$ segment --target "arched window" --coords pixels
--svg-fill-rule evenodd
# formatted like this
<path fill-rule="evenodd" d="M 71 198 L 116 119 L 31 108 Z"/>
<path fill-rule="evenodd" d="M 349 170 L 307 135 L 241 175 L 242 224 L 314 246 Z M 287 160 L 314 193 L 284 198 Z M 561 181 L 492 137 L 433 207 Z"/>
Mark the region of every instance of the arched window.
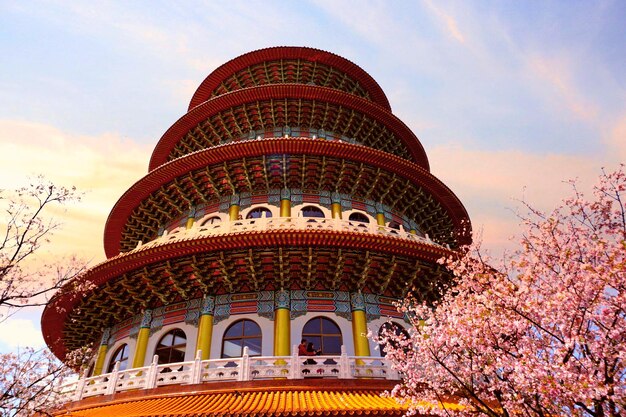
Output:
<path fill-rule="evenodd" d="M 317 218 L 325 218 L 324 212 L 320 209 L 318 207 L 312 206 L 307 206 L 301 209 L 302 217 Z"/>
<path fill-rule="evenodd" d="M 364 214 L 360 212 L 353 212 L 349 217 L 349 221 L 357 222 L 362 223 L 366 223 L 366 224 L 370 222 L 370 219 Z"/>
<path fill-rule="evenodd" d="M 384 333 L 389 333 L 394 335 L 403 337 L 405 339 L 409 339 L 409 335 L 407 331 L 400 325 L 394 322 L 385 322 L 380 328 L 378 334 L 379 337 L 384 337 Z M 386 356 L 385 348 L 388 344 L 379 344 L 381 356 Z M 390 345 L 395 348 L 397 346 L 397 342 L 393 341 L 390 341 Z"/>
<path fill-rule="evenodd" d="M 396 230 L 400 230 L 400 225 L 399 223 L 395 221 L 391 221 L 388 225 L 389 229 L 390 228 L 395 230 L 390 231 L 392 232 L 390 233 L 397 234 Z"/>
<path fill-rule="evenodd" d="M 220 217 L 216 216 L 212 216 L 204 220 L 200 223 L 200 226 L 208 225 L 213 224 L 219 223 L 222 221 Z"/>
<path fill-rule="evenodd" d="M 158 343 L 155 353 L 158 357 L 158 363 L 161 364 L 183 362 L 185 358 L 185 352 L 187 339 L 185 333 L 179 329 L 174 329 L 165 334 Z"/>
<path fill-rule="evenodd" d="M 391 221 L 388 225 L 388 227 L 393 229 L 400 230 L 400 225 L 399 223 L 395 221 Z"/>
<path fill-rule="evenodd" d="M 315 349 L 320 349 L 323 355 L 337 355 L 341 354 L 342 336 L 339 326 L 333 321 L 325 317 L 316 317 L 307 322 L 304 327 L 302 333 L 302 338 L 313 344 Z"/>
<path fill-rule="evenodd" d="M 251 356 L 261 356 L 262 333 L 260 327 L 254 321 L 245 319 L 237 321 L 229 326 L 225 332 L 222 342 L 222 351 L 221 358 L 242 357 L 244 347 L 248 347 L 248 354 Z"/>
<path fill-rule="evenodd" d="M 112 372 L 116 362 L 120 361 L 119 370 L 126 370 L 128 366 L 129 352 L 129 348 L 127 344 L 124 344 L 118 348 L 113 355 L 110 360 L 109 365 L 107 369 L 107 373 Z"/>
<path fill-rule="evenodd" d="M 263 217 L 268 218 L 272 217 L 272 214 L 270 210 L 264 207 L 259 207 L 249 211 L 246 217 L 248 219 L 254 219 L 261 218 Z"/>

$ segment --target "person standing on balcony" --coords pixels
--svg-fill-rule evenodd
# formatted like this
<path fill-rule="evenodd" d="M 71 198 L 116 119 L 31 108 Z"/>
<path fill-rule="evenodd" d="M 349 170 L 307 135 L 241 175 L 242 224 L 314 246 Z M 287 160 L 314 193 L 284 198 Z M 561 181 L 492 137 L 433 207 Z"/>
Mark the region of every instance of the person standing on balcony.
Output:
<path fill-rule="evenodd" d="M 301 356 L 307 356 L 307 341 L 306 339 L 302 339 L 301 342 L 298 347 L 298 355 Z"/>

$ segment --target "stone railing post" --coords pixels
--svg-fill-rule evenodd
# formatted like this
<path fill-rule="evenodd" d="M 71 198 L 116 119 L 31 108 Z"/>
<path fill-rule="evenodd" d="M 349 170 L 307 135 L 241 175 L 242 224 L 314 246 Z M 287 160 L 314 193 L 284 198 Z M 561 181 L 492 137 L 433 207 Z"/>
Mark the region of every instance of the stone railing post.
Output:
<path fill-rule="evenodd" d="M 248 351 L 248 347 L 244 347 L 243 352 L 243 354 L 241 360 L 241 367 L 240 372 L 238 378 L 239 381 L 249 381 L 250 379 L 250 374 L 249 376 L 250 370 L 249 355 Z"/>
<path fill-rule="evenodd" d="M 256 229 L 262 231 L 266 230 L 267 229 L 268 219 L 265 212 L 263 212 L 261 216 L 256 223 L 255 228 Z"/>
<path fill-rule="evenodd" d="M 151 363 L 147 372 L 144 388 L 147 389 L 155 388 L 156 386 L 157 373 L 158 355 L 154 355 Z"/>
<path fill-rule="evenodd" d="M 198 350 L 195 358 L 192 370 L 192 377 L 191 379 L 193 384 L 198 384 L 201 382 L 202 376 L 202 350 Z"/>
<path fill-rule="evenodd" d="M 115 393 L 116 388 L 118 380 L 119 365 L 119 361 L 115 363 L 113 371 L 110 374 L 105 394 L 108 395 Z"/>
<path fill-rule="evenodd" d="M 298 353 L 298 346 L 293 344 L 292 349 L 292 354 L 290 368 L 290 373 L 288 379 L 302 379 L 303 377 L 300 371 L 300 359 Z"/>
<path fill-rule="evenodd" d="M 340 371 L 339 378 L 344 379 L 351 379 L 352 377 L 350 373 L 350 366 L 349 359 L 347 355 L 346 350 L 344 345 L 341 346 L 340 367 Z"/>
<path fill-rule="evenodd" d="M 82 378 L 79 379 L 77 383 L 76 388 L 73 395 L 73 401 L 77 401 L 81 400 L 83 395 L 87 377 L 89 372 L 88 369 L 84 371 Z"/>

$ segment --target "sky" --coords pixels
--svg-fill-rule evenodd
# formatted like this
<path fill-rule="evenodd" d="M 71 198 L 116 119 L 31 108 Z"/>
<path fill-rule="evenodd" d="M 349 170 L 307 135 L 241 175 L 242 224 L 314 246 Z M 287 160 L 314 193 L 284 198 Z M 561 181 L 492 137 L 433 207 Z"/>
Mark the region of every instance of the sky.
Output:
<path fill-rule="evenodd" d="M 126 2 L 0 1 L 0 189 L 13 189 L 39 173 L 59 184 L 77 186 L 85 195 L 82 202 L 56 215 L 65 225 L 40 256 L 76 254 L 91 264 L 104 260 L 102 237 L 107 214 L 124 191 L 146 173 L 151 151 L 163 133 L 185 112 L 194 90 L 210 72 L 228 60 L 255 49 L 282 45 L 305 46 L 331 51 L 356 63 L 377 80 L 389 99 L 393 112 L 415 132 L 428 154 L 432 173 L 449 186 L 465 206 L 485 248 L 495 254 L 516 248 L 513 236 L 519 232 L 516 214 L 523 199 L 544 210 L 554 207 L 569 191 L 563 180 L 578 179 L 583 189 L 593 184 L 603 168 L 613 169 L 626 160 L 626 11 L 626 1 L 549 1 L 541 2 L 396 0 L 392 1 L 306 0 L 298 1 L 140 1 Z M 0 352 L 28 345 L 40 346 L 39 311 L 31 309 L 0 323 Z"/>

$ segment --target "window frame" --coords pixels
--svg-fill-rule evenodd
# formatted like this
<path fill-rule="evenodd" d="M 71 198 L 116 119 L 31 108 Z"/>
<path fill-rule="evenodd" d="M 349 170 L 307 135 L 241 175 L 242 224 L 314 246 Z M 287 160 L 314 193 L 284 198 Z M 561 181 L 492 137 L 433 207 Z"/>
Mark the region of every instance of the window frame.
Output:
<path fill-rule="evenodd" d="M 255 220 L 263 218 L 262 213 L 264 212 L 269 214 L 264 217 L 267 218 L 272 218 L 273 216 L 272 210 L 265 206 L 256 206 L 258 207 L 251 208 L 246 214 L 245 220 L 246 219 Z M 262 214 L 257 217 L 251 217 L 252 213 L 257 213 L 257 212 Z"/>
<path fill-rule="evenodd" d="M 307 339 L 308 342 L 312 342 L 311 338 L 318 338 L 320 341 L 319 346 L 315 346 L 316 349 L 320 350 L 322 355 L 337 355 L 341 354 L 341 346 L 343 346 L 343 334 L 339 325 L 335 321 L 328 317 L 324 316 L 316 316 L 306 321 L 302 328 L 301 339 Z M 339 336 L 339 352 L 329 352 L 325 348 L 324 337 L 336 337 Z M 313 320 L 320 320 L 319 333 L 305 333 L 305 329 Z M 326 321 L 333 325 L 336 329 L 338 333 L 324 333 L 323 328 L 323 322 Z"/>
<path fill-rule="evenodd" d="M 183 362 L 185 361 L 185 358 L 187 349 L 188 339 L 186 333 L 182 329 L 178 328 L 173 328 L 168 331 L 162 335 L 156 345 L 154 352 L 155 355 L 158 355 L 158 364 L 163 364 Z M 174 335 L 172 336 L 172 342 L 175 342 L 177 337 L 184 337 L 184 344 L 173 344 L 168 346 L 162 345 L 163 340 L 170 334 Z M 172 352 L 176 351 L 179 352 L 181 351 L 180 347 L 183 347 L 183 354 L 182 361 L 172 361 Z M 168 357 L 166 362 L 159 353 L 159 351 L 168 351 Z"/>
<path fill-rule="evenodd" d="M 129 362 L 130 356 L 130 349 L 128 343 L 124 343 L 116 349 L 112 355 L 109 360 L 109 364 L 107 368 L 107 373 L 112 373 L 116 362 L 120 361 L 120 366 L 118 370 L 120 371 L 128 369 Z M 117 360 L 117 356 L 121 353 L 121 358 Z M 124 352 L 127 355 L 124 359 Z"/>
<path fill-rule="evenodd" d="M 300 211 L 301 217 L 305 218 L 314 219 L 325 219 L 326 217 L 326 213 L 320 208 L 314 205 L 309 204 L 301 208 L 300 207 Z M 305 215 L 305 210 L 307 210 L 308 209 L 313 209 L 312 211 L 322 215 L 320 216 L 309 216 Z"/>
<path fill-rule="evenodd" d="M 221 223 L 223 221 L 221 217 L 217 215 L 212 215 L 200 221 L 199 226 L 205 226 L 212 225 L 217 223 Z"/>
<path fill-rule="evenodd" d="M 260 348 L 258 354 L 251 354 L 248 356 L 262 356 L 263 331 L 260 325 L 255 321 L 248 318 L 243 318 L 237 320 L 233 322 L 225 329 L 222 337 L 220 354 L 220 358 L 225 359 L 233 358 L 237 358 L 243 356 L 243 352 L 245 345 L 244 341 L 248 339 L 259 339 L 259 344 Z M 236 340 L 241 341 L 240 350 L 241 348 L 241 356 L 224 356 L 224 351 L 225 343 L 232 340 Z M 246 336 L 245 332 L 246 328 L 246 322 L 254 324 L 258 329 L 258 334 Z M 241 335 L 233 336 L 229 336 L 228 333 L 237 323 L 242 323 Z"/>
<path fill-rule="evenodd" d="M 356 226 L 364 227 L 368 227 L 368 225 L 373 222 L 372 221 L 369 216 L 365 213 L 360 211 L 354 211 L 348 215 L 348 221 L 358 223 Z M 351 218 L 354 216 L 358 216 L 367 221 L 362 221 L 361 219 L 357 219 Z"/>

